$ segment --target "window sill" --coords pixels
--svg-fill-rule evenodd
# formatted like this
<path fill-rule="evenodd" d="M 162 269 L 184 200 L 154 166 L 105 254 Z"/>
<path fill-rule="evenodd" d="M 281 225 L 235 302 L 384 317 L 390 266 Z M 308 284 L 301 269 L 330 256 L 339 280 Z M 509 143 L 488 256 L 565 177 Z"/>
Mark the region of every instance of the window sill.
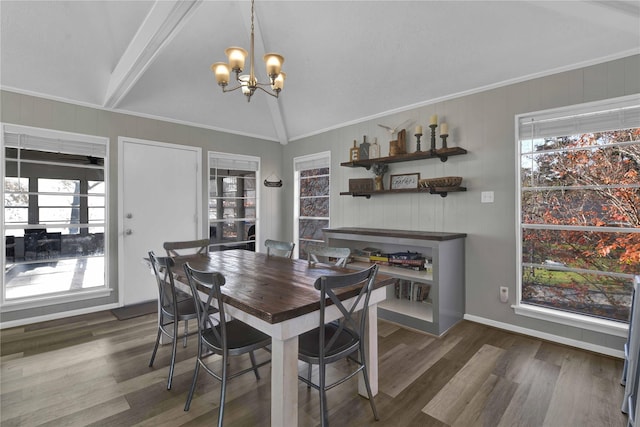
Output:
<path fill-rule="evenodd" d="M 43 296 L 30 298 L 26 298 L 14 301 L 5 301 L 1 307 L 3 312 L 8 312 L 28 309 L 67 303 L 85 300 L 100 298 L 109 296 L 115 289 L 110 288 L 100 288 L 93 290 L 81 291 L 70 293 Z"/>
<path fill-rule="evenodd" d="M 628 337 L 628 326 L 626 323 L 594 318 L 577 314 L 562 312 L 556 310 L 539 307 L 524 304 L 512 305 L 515 314 L 538 319 L 561 324 L 578 328 L 607 334 L 615 336 L 624 337 Z"/>

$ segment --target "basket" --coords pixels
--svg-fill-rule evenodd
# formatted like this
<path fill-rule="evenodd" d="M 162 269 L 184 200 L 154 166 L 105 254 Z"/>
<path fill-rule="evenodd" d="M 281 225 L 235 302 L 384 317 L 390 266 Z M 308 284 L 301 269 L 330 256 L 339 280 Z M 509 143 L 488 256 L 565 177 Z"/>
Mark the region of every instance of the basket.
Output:
<path fill-rule="evenodd" d="M 424 179 L 419 179 L 419 184 L 420 188 L 441 187 L 459 187 L 462 181 L 462 177 L 457 177 L 453 176 L 451 177 L 444 177 Z"/>

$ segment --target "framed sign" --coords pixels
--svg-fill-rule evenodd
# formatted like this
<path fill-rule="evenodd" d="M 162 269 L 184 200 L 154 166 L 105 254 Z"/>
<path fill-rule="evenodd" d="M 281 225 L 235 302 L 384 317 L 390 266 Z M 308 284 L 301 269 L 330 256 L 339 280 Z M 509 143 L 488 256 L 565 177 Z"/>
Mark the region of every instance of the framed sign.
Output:
<path fill-rule="evenodd" d="M 408 174 L 390 175 L 390 189 L 413 189 L 418 188 L 420 177 L 420 173 L 412 173 Z"/>

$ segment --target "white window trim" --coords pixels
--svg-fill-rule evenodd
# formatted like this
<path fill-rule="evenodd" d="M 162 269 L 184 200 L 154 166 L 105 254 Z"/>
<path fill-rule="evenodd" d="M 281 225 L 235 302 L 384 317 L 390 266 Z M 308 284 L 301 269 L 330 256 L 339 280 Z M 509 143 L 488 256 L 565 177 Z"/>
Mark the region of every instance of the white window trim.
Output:
<path fill-rule="evenodd" d="M 105 268 L 104 277 L 104 285 L 100 287 L 89 288 L 85 290 L 40 295 L 33 297 L 27 297 L 9 301 L 5 300 L 4 281 L 4 271 L 0 280 L 0 307 L 7 312 L 39 307 L 49 306 L 77 301 L 102 298 L 110 295 L 114 289 L 109 287 L 109 256 L 107 224 L 109 224 L 109 209 L 106 207 L 104 225 L 105 229 L 104 250 L 104 262 Z M 5 134 L 27 134 L 35 137 L 47 139 L 57 139 L 74 143 L 87 143 L 96 147 L 104 156 L 105 206 L 109 207 L 109 182 L 108 178 L 109 164 L 108 150 L 109 146 L 109 138 L 28 126 L 0 123 L 1 130 L 0 135 L 1 140 L 0 147 L 0 171 L 4 181 L 5 171 Z M 0 212 L 0 226 L 3 236 L 5 231 L 4 222 L 4 207 Z M 5 261 L 5 251 L 1 251 L 0 258 L 1 264 L 4 269 Z M 4 201 L 4 185 L 2 185 L 1 193 Z"/>
<path fill-rule="evenodd" d="M 556 117 L 560 117 L 573 114 L 583 114 L 587 115 L 594 111 L 611 109 L 617 106 L 622 108 L 632 105 L 640 105 L 640 95 L 636 94 L 628 96 L 540 111 L 516 115 L 514 121 L 516 149 L 515 169 L 516 193 L 515 201 L 516 207 L 515 229 L 517 238 L 516 275 L 516 303 L 512 306 L 515 314 L 587 330 L 608 334 L 613 336 L 626 337 L 628 333 L 628 324 L 624 323 L 546 308 L 520 302 L 522 298 L 522 250 L 521 197 L 522 189 L 520 177 L 521 161 L 520 126 L 521 120 L 526 117 L 537 117 L 546 120 L 552 120 Z"/>
<path fill-rule="evenodd" d="M 297 157 L 293 158 L 294 183 L 293 224 L 293 241 L 298 242 L 300 239 L 299 233 L 300 209 L 300 187 L 299 183 L 300 177 L 300 171 L 315 168 L 326 167 L 328 166 L 331 172 L 331 150 Z M 293 256 L 295 258 L 299 258 L 299 245 L 295 245 Z M 330 214 L 329 216 L 329 227 L 330 225 Z"/>

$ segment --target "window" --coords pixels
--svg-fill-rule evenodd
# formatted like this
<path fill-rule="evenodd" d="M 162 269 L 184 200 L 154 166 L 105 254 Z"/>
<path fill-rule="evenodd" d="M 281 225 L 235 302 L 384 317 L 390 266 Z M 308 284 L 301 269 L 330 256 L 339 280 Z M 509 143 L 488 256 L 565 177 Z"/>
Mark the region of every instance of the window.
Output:
<path fill-rule="evenodd" d="M 260 159 L 252 156 L 233 155 L 209 152 L 209 168 L 210 172 L 209 185 L 209 222 L 211 250 L 241 249 L 255 250 L 255 240 L 258 208 L 257 181 Z"/>
<path fill-rule="evenodd" d="M 4 156 L 4 176 L 3 195 L 5 203 L 2 226 L 5 239 L 2 282 L 2 306 L 36 306 L 91 297 L 102 297 L 108 293 L 105 265 L 105 244 L 107 197 L 105 174 L 107 139 L 89 136 L 4 124 L 3 129 L 2 148 Z"/>
<path fill-rule="evenodd" d="M 306 247 L 311 243 L 324 243 L 322 228 L 329 228 L 330 206 L 330 151 L 313 155 L 294 158 L 295 185 L 294 222 L 294 240 L 296 244 L 297 257 L 303 259 L 307 258 Z"/>
<path fill-rule="evenodd" d="M 640 104 L 638 96 L 517 116 L 519 191 L 519 270 L 520 290 L 518 309 L 541 308 L 587 323 L 628 321 L 633 275 L 639 273 L 640 253 Z"/>

